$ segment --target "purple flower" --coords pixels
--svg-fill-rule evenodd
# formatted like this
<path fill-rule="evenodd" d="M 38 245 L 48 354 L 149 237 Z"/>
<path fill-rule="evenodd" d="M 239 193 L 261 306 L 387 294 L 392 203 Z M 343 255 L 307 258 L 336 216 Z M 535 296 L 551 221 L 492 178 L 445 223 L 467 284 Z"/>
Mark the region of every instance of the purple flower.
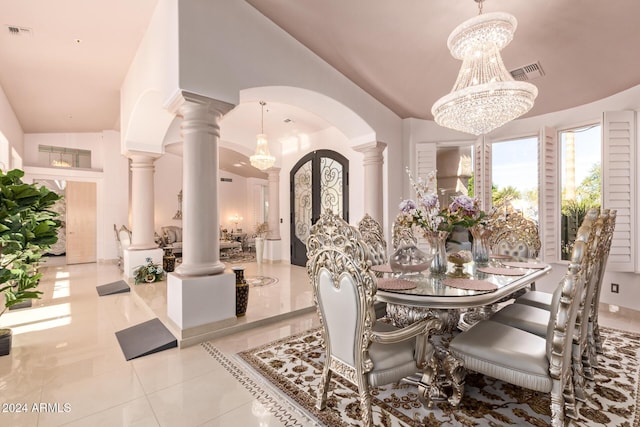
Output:
<path fill-rule="evenodd" d="M 428 195 L 424 195 L 421 201 L 422 205 L 428 210 L 434 209 L 439 207 L 439 203 L 438 196 L 435 194 L 426 194 Z"/>
<path fill-rule="evenodd" d="M 407 213 L 408 213 L 417 208 L 416 204 L 413 200 L 409 199 L 402 201 L 399 206 L 399 208 L 402 212 Z"/>

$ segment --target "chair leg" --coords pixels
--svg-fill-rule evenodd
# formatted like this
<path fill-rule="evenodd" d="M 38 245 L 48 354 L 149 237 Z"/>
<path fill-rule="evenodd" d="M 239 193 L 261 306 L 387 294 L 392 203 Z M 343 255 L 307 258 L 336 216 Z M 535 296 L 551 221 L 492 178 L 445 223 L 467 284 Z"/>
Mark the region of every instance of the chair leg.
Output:
<path fill-rule="evenodd" d="M 583 360 L 581 348 L 579 344 L 574 343 L 572 347 L 572 377 L 575 396 L 576 399 L 582 402 L 586 402 L 585 382 Z"/>
<path fill-rule="evenodd" d="M 373 419 L 371 405 L 371 400 L 369 390 L 368 383 L 362 375 L 358 382 L 358 390 L 360 398 L 361 418 L 363 426 L 368 427 L 373 427 Z"/>
<path fill-rule="evenodd" d="M 568 417 L 574 420 L 578 418 L 577 410 L 576 406 L 575 391 L 572 379 L 571 371 L 570 368 L 565 379 L 562 395 L 562 400 L 564 404 L 562 414 L 563 416 L 562 421 L 564 426 L 564 416 Z M 553 422 L 553 402 L 552 405 L 552 425 L 556 425 Z M 552 403 L 553 401 L 553 395 L 552 397 Z"/>
<path fill-rule="evenodd" d="M 594 335 L 596 353 L 599 354 L 603 354 L 602 340 L 601 337 L 599 330 L 599 326 L 596 318 L 593 322 L 593 337 Z"/>
<path fill-rule="evenodd" d="M 317 399 L 316 408 L 319 410 L 324 410 L 326 406 L 326 403 L 329 386 L 331 380 L 332 372 L 329 367 L 328 361 L 324 366 L 322 376 L 320 389 L 320 393 Z"/>
<path fill-rule="evenodd" d="M 559 390 L 559 392 L 552 391 L 551 396 L 551 427 L 565 427 L 565 404 L 563 396 L 562 390 Z"/>

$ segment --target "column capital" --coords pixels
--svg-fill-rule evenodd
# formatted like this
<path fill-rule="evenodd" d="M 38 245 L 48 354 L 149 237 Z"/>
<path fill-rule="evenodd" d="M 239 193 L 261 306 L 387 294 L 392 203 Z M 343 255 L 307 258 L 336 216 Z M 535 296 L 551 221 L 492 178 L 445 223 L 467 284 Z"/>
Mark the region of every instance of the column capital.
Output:
<path fill-rule="evenodd" d="M 364 153 L 377 153 L 381 154 L 387 146 L 385 142 L 373 141 L 351 147 L 356 151 Z"/>
<path fill-rule="evenodd" d="M 364 154 L 364 159 L 363 163 L 365 166 L 370 165 L 382 165 L 384 161 L 383 153 L 387 146 L 387 144 L 382 142 L 377 142 L 373 142 L 367 143 L 352 147 L 353 149 Z"/>
<path fill-rule="evenodd" d="M 162 156 L 160 155 L 162 154 L 146 152 L 133 151 L 129 151 L 126 156 L 134 163 L 145 164 L 154 164 L 155 160 Z"/>
<path fill-rule="evenodd" d="M 170 112 L 177 115 L 184 115 L 183 107 L 188 105 L 195 106 L 205 106 L 212 112 L 220 115 L 224 115 L 234 108 L 234 104 L 229 103 L 186 91 L 178 90 L 165 102 L 164 107 Z"/>

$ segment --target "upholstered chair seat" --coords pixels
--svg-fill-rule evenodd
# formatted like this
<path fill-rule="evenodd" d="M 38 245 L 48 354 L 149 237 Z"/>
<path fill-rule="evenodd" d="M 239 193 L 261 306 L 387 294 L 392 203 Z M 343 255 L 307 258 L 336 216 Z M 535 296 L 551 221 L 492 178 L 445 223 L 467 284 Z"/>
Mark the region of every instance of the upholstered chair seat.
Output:
<path fill-rule="evenodd" d="M 470 329 L 456 337 L 451 343 L 450 349 L 457 356 L 463 359 L 465 368 L 469 370 L 479 372 L 521 387 L 543 392 L 552 392 L 553 382 L 549 375 L 549 361 L 546 350 L 546 339 L 513 327 L 489 320 L 479 322 Z"/>
<path fill-rule="evenodd" d="M 517 298 L 516 298 L 515 302 L 517 303 L 531 306 L 546 310 L 549 310 L 551 305 L 552 295 L 551 293 L 536 290 L 528 292 Z"/>
<path fill-rule="evenodd" d="M 547 335 L 547 327 L 550 317 L 550 310 L 548 310 L 522 304 L 511 304 L 501 309 L 491 316 L 490 320 L 517 328 L 542 337 Z"/>

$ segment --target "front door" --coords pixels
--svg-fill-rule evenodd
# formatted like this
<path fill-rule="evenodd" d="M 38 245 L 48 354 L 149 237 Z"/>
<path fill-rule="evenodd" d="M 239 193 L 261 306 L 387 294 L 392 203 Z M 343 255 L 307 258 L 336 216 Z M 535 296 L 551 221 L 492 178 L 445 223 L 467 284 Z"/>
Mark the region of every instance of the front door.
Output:
<path fill-rule="evenodd" d="M 291 215 L 290 219 L 291 235 L 291 263 L 294 265 L 305 266 L 307 261 L 306 250 L 306 241 L 309 236 L 311 227 L 318 219 L 322 212 L 331 211 L 348 221 L 348 159 L 336 152 L 329 150 L 319 150 L 308 154 L 299 161 L 290 172 L 290 181 Z"/>

